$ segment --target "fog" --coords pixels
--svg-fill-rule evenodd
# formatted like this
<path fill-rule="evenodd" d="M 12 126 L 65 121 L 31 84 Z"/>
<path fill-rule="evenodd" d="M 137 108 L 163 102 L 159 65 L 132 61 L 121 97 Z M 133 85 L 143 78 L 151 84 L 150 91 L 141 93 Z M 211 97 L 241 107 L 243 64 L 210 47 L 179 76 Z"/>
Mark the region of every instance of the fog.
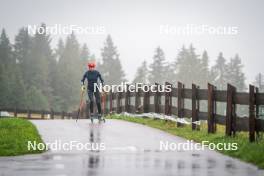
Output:
<path fill-rule="evenodd" d="M 225 58 L 228 59 L 238 53 L 242 59 L 247 80 L 250 84 L 257 73 L 262 71 L 263 59 L 262 49 L 264 38 L 262 34 L 263 28 L 263 1 L 249 1 L 243 0 L 227 1 L 229 0 L 217 1 L 204 0 L 200 1 L 190 0 L 185 1 L 173 0 L 156 0 L 152 1 L 144 0 L 129 1 L 103 0 L 78 0 L 72 1 L 59 0 L 55 1 L 51 0 L 39 1 L 30 0 L 18 1 L 11 0 L 9 1 L 1 1 L 0 22 L 1 20 L 0 28 L 5 28 L 9 37 L 13 40 L 18 31 L 22 26 L 33 25 L 38 25 L 43 22 L 51 26 L 56 24 L 67 25 L 75 25 L 83 27 L 88 26 L 92 27 L 103 26 L 106 32 L 99 34 L 76 34 L 80 42 L 87 43 L 88 47 L 92 53 L 94 53 L 97 59 L 101 58 L 101 49 L 107 34 L 111 35 L 120 55 L 120 59 L 128 80 L 132 80 L 138 66 L 145 60 L 150 63 L 154 54 L 154 50 L 158 45 L 164 50 L 166 59 L 169 61 L 175 59 L 179 50 L 183 44 L 188 45 L 192 43 L 198 54 L 202 54 L 202 50 L 207 50 L 210 60 L 210 65 L 212 65 L 220 52 L 223 52 Z M 160 25 L 168 25 L 174 27 L 183 27 L 189 24 L 192 24 L 197 26 L 202 25 L 230 27 L 237 27 L 237 35 L 211 35 L 207 33 L 201 35 L 193 34 L 188 35 L 178 34 L 161 34 L 160 29 Z M 55 47 L 59 38 L 67 35 L 52 35 L 52 46 Z"/>

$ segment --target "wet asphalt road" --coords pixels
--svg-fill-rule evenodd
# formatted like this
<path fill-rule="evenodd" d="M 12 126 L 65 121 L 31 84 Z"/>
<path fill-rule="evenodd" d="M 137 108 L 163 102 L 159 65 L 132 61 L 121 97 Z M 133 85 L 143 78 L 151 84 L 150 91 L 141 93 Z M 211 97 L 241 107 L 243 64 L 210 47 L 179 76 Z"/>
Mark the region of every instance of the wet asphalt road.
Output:
<path fill-rule="evenodd" d="M 40 175 L 51 176 L 91 176 L 95 175 L 104 176 L 115 176 L 119 175 L 134 176 L 146 175 L 155 176 L 168 176 L 172 175 L 183 176 L 242 176 L 263 176 L 264 172 L 257 169 L 256 167 L 209 150 L 199 151 L 195 150 L 191 151 L 186 151 L 182 150 L 176 151 L 168 151 L 160 150 L 160 141 L 170 143 L 184 143 L 186 140 L 166 133 L 159 130 L 136 124 L 123 121 L 113 120 L 109 120 L 104 124 L 92 124 L 87 120 L 79 120 L 77 123 L 73 120 L 37 120 L 32 121 L 37 127 L 42 137 L 46 143 L 51 143 L 56 141 L 62 144 L 68 143 L 71 141 L 77 141 L 83 144 L 88 143 L 88 144 L 95 143 L 102 146 L 94 146 L 93 151 L 85 150 L 78 150 L 74 147 L 72 151 L 58 150 L 50 150 L 42 154 L 13 157 L 0 157 L 0 176 L 6 176 L 10 175 L 19 176 L 36 176 Z"/>

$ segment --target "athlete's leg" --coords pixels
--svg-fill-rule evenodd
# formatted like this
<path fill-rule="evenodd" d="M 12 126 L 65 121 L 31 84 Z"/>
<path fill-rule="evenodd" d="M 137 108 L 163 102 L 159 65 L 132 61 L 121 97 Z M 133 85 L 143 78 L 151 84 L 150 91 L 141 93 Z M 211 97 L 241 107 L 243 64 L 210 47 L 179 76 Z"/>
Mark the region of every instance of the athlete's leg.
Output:
<path fill-rule="evenodd" d="M 90 103 L 90 112 L 92 115 L 93 111 L 93 106 L 94 100 L 93 95 L 93 91 L 89 90 L 88 91 L 88 95 Z"/>
<path fill-rule="evenodd" d="M 101 106 L 101 102 L 100 93 L 98 89 L 95 91 L 95 97 L 98 111 L 98 114 L 102 114 Z"/>

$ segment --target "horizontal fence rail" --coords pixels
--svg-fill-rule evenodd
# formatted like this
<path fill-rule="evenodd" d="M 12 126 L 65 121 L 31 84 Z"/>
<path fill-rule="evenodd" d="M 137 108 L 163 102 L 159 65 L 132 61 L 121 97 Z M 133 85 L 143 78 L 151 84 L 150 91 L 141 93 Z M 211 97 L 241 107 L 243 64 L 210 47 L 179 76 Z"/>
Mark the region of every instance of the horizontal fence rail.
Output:
<path fill-rule="evenodd" d="M 201 89 L 193 83 L 191 88 L 185 88 L 184 84 L 179 81 L 176 88 L 168 82 L 164 84 L 172 86 L 171 92 L 166 92 L 152 91 L 144 92 L 140 89 L 136 92 L 129 91 L 129 89 L 125 92 L 111 92 L 102 94 L 102 107 L 104 114 L 128 112 L 133 114 L 147 113 L 151 112 L 170 116 L 173 115 L 180 119 L 183 118 L 191 118 L 192 126 L 192 130 L 199 130 L 200 128 L 196 122 L 203 120 L 207 120 L 208 133 L 216 133 L 216 124 L 224 125 L 226 128 L 226 136 L 234 136 L 237 131 L 249 131 L 249 140 L 252 142 L 256 140 L 258 133 L 264 131 L 264 119 L 260 118 L 261 114 L 260 110 L 264 104 L 264 93 L 259 93 L 257 88 L 251 85 L 249 87 L 249 92 L 237 92 L 236 88 L 228 83 L 227 90 L 218 90 L 214 85 L 208 84 L 208 89 Z M 13 108 L 10 109 L 0 108 L 0 111 L 4 111 L 13 112 L 15 117 L 18 114 L 26 114 L 28 118 L 34 118 L 31 114 L 39 114 L 43 120 L 46 115 L 48 115 L 50 119 L 58 118 L 62 119 L 73 118 L 77 118 L 77 112 L 73 112 L 69 113 L 65 112 L 41 111 L 24 110 Z M 84 118 L 89 117 L 89 109 L 86 104 L 84 105 L 81 112 L 81 117 Z M 239 118 L 237 105 L 247 106 L 243 110 L 248 113 Z M 224 109 L 224 115 L 219 113 L 218 114 L 217 103 L 222 103 L 222 110 Z M 177 120 L 177 126 L 181 128 L 184 124 Z M 155 86 L 160 86 L 157 82 Z"/>
<path fill-rule="evenodd" d="M 236 88 L 228 83 L 227 90 L 218 90 L 214 85 L 208 84 L 208 89 L 201 89 L 193 83 L 192 88 L 185 88 L 184 84 L 178 82 L 177 87 L 172 87 L 171 92 L 130 92 L 128 89 L 127 92 L 113 92 L 110 94 L 105 94 L 107 100 L 109 100 L 111 94 L 111 100 L 106 103 L 105 111 L 108 113 L 119 113 L 123 112 L 134 113 L 147 113 L 152 112 L 167 115 L 175 115 L 179 118 L 191 118 L 193 130 L 199 130 L 199 126 L 195 122 L 202 120 L 206 120 L 208 125 L 208 133 L 216 133 L 216 124 L 224 125 L 226 128 L 226 135 L 233 136 L 238 131 L 248 131 L 250 141 L 256 141 L 256 134 L 264 131 L 264 119 L 258 118 L 261 116 L 260 107 L 264 105 L 264 93 L 259 93 L 257 88 L 251 85 L 249 87 L 249 92 L 237 92 Z M 240 105 L 247 106 L 246 110 L 247 114 L 240 117 L 237 114 L 237 106 Z M 224 103 L 225 114 L 218 114 L 217 107 L 217 103 Z M 201 101 L 202 101 L 206 102 L 207 111 L 200 111 Z M 184 124 L 177 121 L 177 126 L 183 126 Z M 190 108 L 186 107 L 188 99 L 190 102 Z M 170 83 L 166 82 L 165 85 L 170 84 Z"/>
<path fill-rule="evenodd" d="M 13 113 L 14 117 L 17 117 L 24 116 L 29 119 L 47 119 L 46 115 L 47 117 L 48 115 L 48 119 L 66 119 L 77 118 L 77 112 L 63 112 L 65 111 L 59 112 L 55 112 L 51 110 L 52 111 L 38 110 L 21 109 L 11 108 L 0 108 L 0 112 L 11 112 Z M 4 116 L 0 113 L 0 117 L 2 116 Z"/>

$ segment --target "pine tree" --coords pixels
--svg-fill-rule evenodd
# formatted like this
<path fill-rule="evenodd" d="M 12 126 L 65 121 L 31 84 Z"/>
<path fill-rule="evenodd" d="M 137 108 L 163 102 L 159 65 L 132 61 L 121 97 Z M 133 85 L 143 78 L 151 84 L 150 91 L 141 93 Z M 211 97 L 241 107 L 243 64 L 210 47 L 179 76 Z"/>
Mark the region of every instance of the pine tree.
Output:
<path fill-rule="evenodd" d="M 121 63 L 119 59 L 119 54 L 117 53 L 117 49 L 114 45 L 112 39 L 110 35 L 108 35 L 101 54 L 102 56 L 102 63 L 98 65 L 98 70 L 102 72 L 101 73 L 104 79 L 106 84 L 119 84 L 122 82 L 126 81 L 124 71 L 123 71 Z"/>
<path fill-rule="evenodd" d="M 200 72 L 201 66 L 200 61 L 198 58 L 199 56 L 195 53 L 195 49 L 191 44 L 188 50 L 183 46 L 181 51 L 179 53 L 175 63 L 177 72 L 177 80 L 183 82 L 188 87 L 190 87 L 192 83 L 194 83 L 198 84 L 201 77 L 200 75 L 201 71 Z"/>
<path fill-rule="evenodd" d="M 28 63 L 27 60 L 29 56 L 32 46 L 32 38 L 28 33 L 27 29 L 26 28 L 22 28 L 18 31 L 20 32 L 15 36 L 15 40 L 14 49 L 15 57 L 20 64 L 20 65 L 22 69 L 26 69 L 27 66 L 23 64 Z"/>
<path fill-rule="evenodd" d="M 157 47 L 155 51 L 155 53 L 153 57 L 153 61 L 150 65 L 149 78 L 148 78 L 150 83 L 153 84 L 156 82 L 157 83 L 164 84 L 164 83 L 166 80 L 166 67 L 165 56 L 163 50 L 159 47 Z"/>
<path fill-rule="evenodd" d="M 56 69 L 53 74 L 52 85 L 51 83 L 53 90 L 53 100 L 51 103 L 52 109 L 55 111 L 61 111 L 65 109 L 62 109 L 62 105 L 65 100 L 64 101 L 64 97 L 61 97 L 61 92 L 63 88 L 61 85 L 61 82 L 63 82 L 63 73 L 61 73 L 62 69 L 60 69 L 61 60 L 64 56 L 65 48 L 63 40 L 60 38 L 58 42 L 57 47 L 55 50 L 55 54 L 56 66 L 55 64 Z"/>
<path fill-rule="evenodd" d="M 53 77 L 54 77 L 52 86 L 54 90 L 54 93 L 56 96 L 59 91 L 58 85 L 58 81 L 60 74 L 58 69 L 59 65 L 59 61 L 60 62 L 62 57 L 63 57 L 65 50 L 65 46 L 63 40 L 60 38 L 58 42 L 57 47 L 55 50 L 55 54 L 54 55 L 56 62 L 56 69 Z"/>
<path fill-rule="evenodd" d="M 168 82 L 172 84 L 176 84 L 177 82 L 177 78 L 176 71 L 174 65 L 168 62 L 167 61 L 164 67 L 165 72 L 164 75 L 164 82 Z"/>
<path fill-rule="evenodd" d="M 21 70 L 19 69 L 19 65 L 17 64 L 15 56 L 12 49 L 12 46 L 5 32 L 5 30 L 3 30 L 1 34 L 0 43 L 0 62 L 1 60 L 0 69 L 0 84 L 1 82 L 0 89 L 0 106 L 9 108 L 11 107 L 24 108 L 27 102 L 26 101 L 25 88 L 23 80 L 21 74 Z"/>
<path fill-rule="evenodd" d="M 184 60 L 186 60 L 188 56 L 188 51 L 185 47 L 184 45 L 181 50 L 178 54 L 175 60 L 174 64 L 173 64 L 176 71 L 177 79 L 177 81 L 183 81 L 185 79 L 182 73 L 183 71 L 182 72 L 184 65 L 183 66 Z"/>
<path fill-rule="evenodd" d="M 79 44 L 74 34 L 72 34 L 67 37 L 65 47 L 61 42 L 57 51 L 64 51 L 60 53 L 58 53 L 58 71 L 56 80 L 57 84 L 56 91 L 57 97 L 60 102 L 60 108 L 65 111 L 73 110 L 76 109 L 77 104 L 78 104 L 80 88 L 80 81 L 82 77 L 82 65 L 80 57 L 80 51 Z"/>
<path fill-rule="evenodd" d="M 8 97 L 10 93 L 9 94 L 8 87 L 8 76 L 6 72 L 5 72 L 3 68 L 5 66 L 2 64 L 0 64 L 0 71 L 1 69 L 0 78 L 0 84 L 1 82 L 0 87 L 0 107 L 8 107 Z"/>
<path fill-rule="evenodd" d="M 5 29 L 2 29 L 0 40 L 0 54 L 1 64 L 4 66 L 9 66 L 15 64 L 15 60 L 12 52 L 12 45 L 10 43 L 9 39 L 6 34 Z"/>
<path fill-rule="evenodd" d="M 22 73 L 22 77 L 25 83 L 25 87 L 29 87 L 29 80 L 31 75 L 28 75 L 29 71 L 28 70 L 32 65 L 31 61 L 30 60 L 30 55 L 32 48 L 32 38 L 28 33 L 27 29 L 25 28 L 21 28 L 15 38 L 14 51 L 15 57 L 19 64 L 20 69 Z"/>
<path fill-rule="evenodd" d="M 206 51 L 204 51 L 202 55 L 201 62 L 200 72 L 199 75 L 200 77 L 199 82 L 199 86 L 204 87 L 206 87 L 208 82 L 210 82 L 211 81 L 209 77 L 210 76 L 209 71 L 209 60 L 208 55 Z"/>
<path fill-rule="evenodd" d="M 84 44 L 81 50 L 80 57 L 81 57 L 82 67 L 83 68 L 82 70 L 84 73 L 87 69 L 87 64 L 90 60 L 91 59 L 90 56 L 90 52 L 86 44 Z"/>
<path fill-rule="evenodd" d="M 55 57 L 58 62 L 60 58 L 63 54 L 65 50 L 65 46 L 63 40 L 60 38 L 58 42 L 57 47 L 55 50 Z"/>
<path fill-rule="evenodd" d="M 8 85 L 9 85 L 8 89 L 9 93 L 8 101 L 9 103 L 8 107 L 25 108 L 29 107 L 28 106 L 27 93 L 26 87 L 22 78 L 22 76 L 20 68 L 18 64 L 15 64 L 12 70 L 8 70 L 7 72 L 9 76 L 8 81 L 9 81 Z"/>
<path fill-rule="evenodd" d="M 49 104 L 46 96 L 44 96 L 41 90 L 37 88 L 33 85 L 27 90 L 27 103 L 28 101 L 27 105 L 29 109 L 42 110 L 48 109 L 50 105 Z"/>
<path fill-rule="evenodd" d="M 211 72 L 211 76 L 210 78 L 215 86 L 218 88 L 216 89 L 222 90 L 226 89 L 227 81 L 227 76 L 228 78 L 227 71 L 227 67 L 226 60 L 223 56 L 223 54 L 221 51 L 216 61 L 216 63 L 212 68 Z"/>
<path fill-rule="evenodd" d="M 148 82 L 148 73 L 147 62 L 144 60 L 141 65 L 137 70 L 136 75 L 133 81 L 133 83 L 143 83 L 147 84 Z"/>
<path fill-rule="evenodd" d="M 262 73 L 258 73 L 260 74 L 256 75 L 254 83 L 254 85 L 258 87 L 260 92 L 264 92 L 264 75 Z"/>
<path fill-rule="evenodd" d="M 242 91 L 246 89 L 245 78 L 245 76 L 242 69 L 243 69 L 243 66 L 240 58 L 237 53 L 237 55 L 235 55 L 235 57 L 230 59 L 230 61 L 227 66 L 227 82 L 231 84 L 236 87 L 238 91 Z"/>
<path fill-rule="evenodd" d="M 34 89 L 34 87 L 39 90 L 39 91 L 42 95 L 46 97 L 47 103 L 44 103 L 46 106 L 46 104 L 50 105 L 52 101 L 52 91 L 51 84 L 52 80 L 51 73 L 51 67 L 54 66 L 54 60 L 51 48 L 50 49 L 50 44 L 51 40 L 49 35 L 46 34 L 46 32 L 42 33 L 36 32 L 36 33 L 32 39 L 32 46 L 30 54 L 28 59 L 27 60 L 27 64 L 28 68 L 26 68 L 25 81 L 26 85 L 30 88 L 27 89 Z M 41 27 L 45 28 L 45 24 L 42 24 Z M 51 108 L 49 107 L 44 107 L 47 108 Z M 45 98 L 40 98 L 43 99 Z"/>
<path fill-rule="evenodd" d="M 0 107 L 8 107 L 10 104 L 10 98 L 12 90 L 9 89 L 14 87 L 10 87 L 10 79 L 9 81 L 10 75 L 8 74 L 13 73 L 9 71 L 11 70 L 12 65 L 14 65 L 13 60 L 14 59 L 12 53 L 12 47 L 6 34 L 5 29 L 3 29 L 1 33 L 0 42 Z"/>

